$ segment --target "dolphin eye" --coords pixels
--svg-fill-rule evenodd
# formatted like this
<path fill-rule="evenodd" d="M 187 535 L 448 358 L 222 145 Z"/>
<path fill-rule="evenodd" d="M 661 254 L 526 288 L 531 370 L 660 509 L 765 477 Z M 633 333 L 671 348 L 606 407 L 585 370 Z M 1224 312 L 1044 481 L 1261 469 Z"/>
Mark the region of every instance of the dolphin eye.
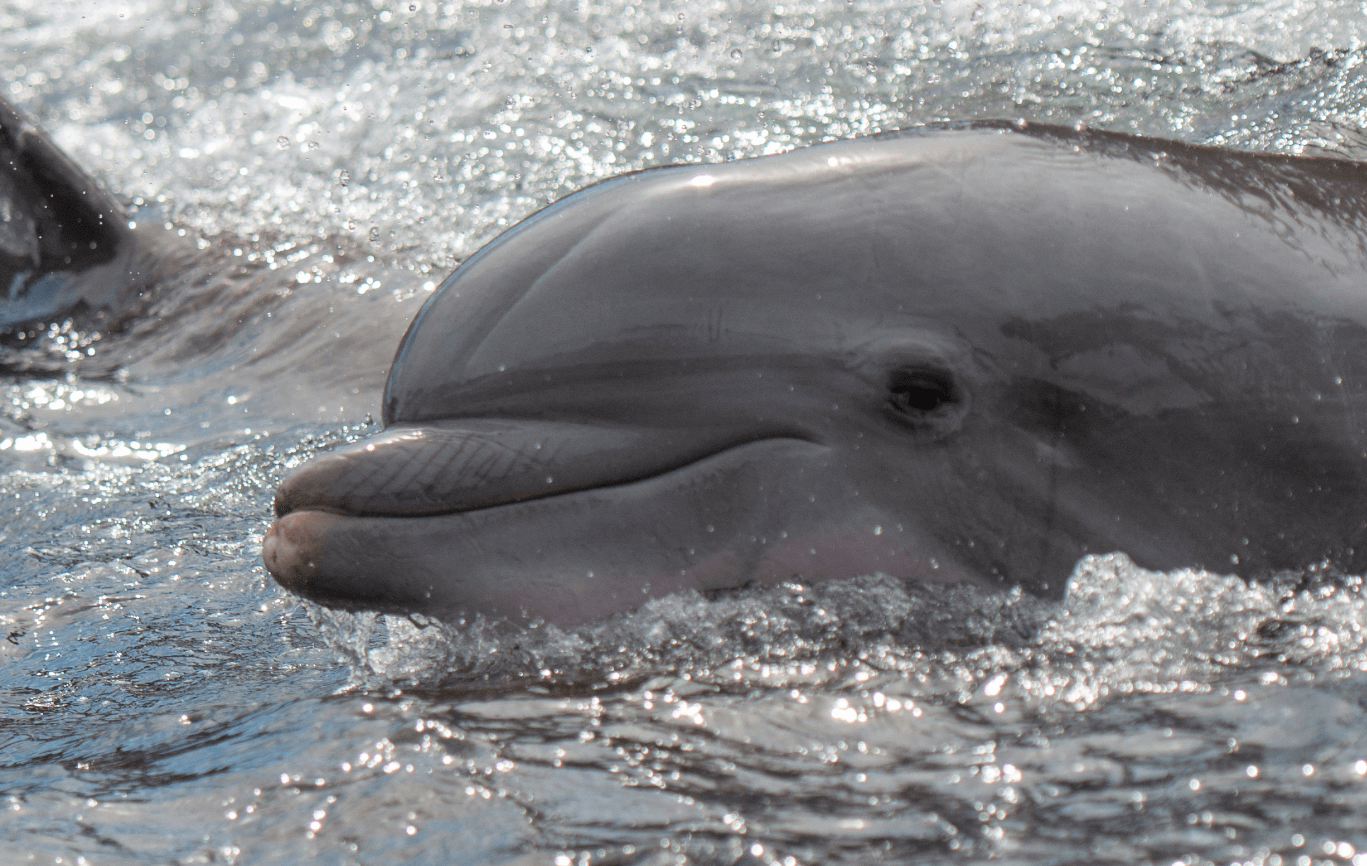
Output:
<path fill-rule="evenodd" d="M 960 397 L 952 377 L 944 371 L 917 369 L 894 370 L 889 377 L 889 404 L 897 413 L 913 417 L 942 414 L 960 402 Z"/>
<path fill-rule="evenodd" d="M 936 440 L 952 435 L 961 427 L 969 408 L 970 394 L 950 371 L 937 366 L 918 366 L 895 368 L 888 373 L 885 411 L 893 420 L 906 427 L 916 436 Z"/>

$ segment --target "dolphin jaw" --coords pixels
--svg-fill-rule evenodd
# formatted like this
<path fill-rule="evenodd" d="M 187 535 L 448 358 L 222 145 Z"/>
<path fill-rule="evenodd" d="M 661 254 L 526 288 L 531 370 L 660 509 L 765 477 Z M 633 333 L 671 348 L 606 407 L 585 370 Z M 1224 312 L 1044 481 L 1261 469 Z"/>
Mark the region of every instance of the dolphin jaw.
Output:
<path fill-rule="evenodd" d="M 270 526 L 262 543 L 266 569 L 286 590 L 333 607 L 440 614 L 480 612 L 498 617 L 537 617 L 559 624 L 575 624 L 633 608 L 654 597 L 681 591 L 728 588 L 756 578 L 767 584 L 793 578 L 810 546 L 804 540 L 820 528 L 795 529 L 809 505 L 803 479 L 823 470 L 832 453 L 830 446 L 778 436 L 735 446 L 646 478 L 464 512 L 422 516 L 367 516 L 332 513 L 310 507 L 292 509 Z M 720 497 L 718 509 L 698 512 L 698 496 Z"/>

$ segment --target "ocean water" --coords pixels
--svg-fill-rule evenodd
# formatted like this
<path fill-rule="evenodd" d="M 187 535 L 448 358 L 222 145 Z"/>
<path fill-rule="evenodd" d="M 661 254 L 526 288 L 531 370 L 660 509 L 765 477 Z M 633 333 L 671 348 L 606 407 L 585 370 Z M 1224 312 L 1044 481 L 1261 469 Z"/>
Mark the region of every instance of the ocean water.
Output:
<path fill-rule="evenodd" d="M 405 324 L 447 271 L 520 218 L 600 178 L 649 165 L 727 160 L 939 120 L 1022 117 L 1264 150 L 1367 158 L 1366 4 L 1287 2 L 645 2 L 103 2 L 0 0 L 0 88 L 144 223 L 159 225 L 182 249 L 152 308 L 120 331 L 60 321 L 0 341 L 0 863 L 670 864 L 1067 863 L 1367 864 L 1367 593 L 1360 579 L 1307 573 L 1264 585 L 1206 572 L 1147 573 L 1119 553 L 1080 562 L 1063 603 L 968 588 L 913 588 L 880 577 L 654 601 L 640 611 L 570 632 L 335 613 L 290 598 L 265 575 L 258 555 L 275 483 L 309 456 L 373 431 L 386 370 Z"/>

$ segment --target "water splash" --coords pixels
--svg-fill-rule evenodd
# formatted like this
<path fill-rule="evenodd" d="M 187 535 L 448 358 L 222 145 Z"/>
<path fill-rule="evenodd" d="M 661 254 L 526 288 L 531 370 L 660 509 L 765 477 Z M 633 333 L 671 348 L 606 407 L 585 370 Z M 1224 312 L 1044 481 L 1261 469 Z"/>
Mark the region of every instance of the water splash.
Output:
<path fill-rule="evenodd" d="M 351 665 L 356 682 L 371 686 L 459 687 L 461 683 L 493 677 L 536 681 L 630 683 L 670 670 L 729 683 L 757 680 L 776 687 L 791 679 L 807 682 L 832 659 L 902 676 L 914 672 L 948 685 L 925 695 L 962 702 L 993 680 L 992 695 L 1010 696 L 1040 708 L 1085 710 L 1098 702 L 1136 693 L 1208 692 L 1226 681 L 1262 680 L 1291 665 L 1314 675 L 1367 669 L 1363 632 L 1367 619 L 1361 578 L 1308 572 L 1261 584 L 1199 571 L 1149 572 L 1118 554 L 1083 559 L 1074 573 L 1062 604 L 978 587 L 914 586 L 882 575 L 821 585 L 738 590 L 709 598 L 691 592 L 651 601 L 635 612 L 570 631 L 542 624 L 523 627 L 477 618 L 452 622 L 424 617 L 377 616 L 311 608 L 327 640 Z"/>

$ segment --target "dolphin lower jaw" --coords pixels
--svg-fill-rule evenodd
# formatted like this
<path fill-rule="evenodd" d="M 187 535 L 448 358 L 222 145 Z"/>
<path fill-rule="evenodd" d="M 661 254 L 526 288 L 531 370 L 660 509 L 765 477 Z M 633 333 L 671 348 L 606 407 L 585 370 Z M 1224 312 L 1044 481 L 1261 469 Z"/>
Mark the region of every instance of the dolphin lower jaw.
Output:
<path fill-rule="evenodd" d="M 947 557 L 928 554 L 924 542 L 856 506 L 836 473 L 826 480 L 832 449 L 802 440 L 770 439 L 739 446 L 645 480 L 451 514 L 410 517 L 344 515 L 306 508 L 290 511 L 270 526 L 262 548 L 268 571 L 288 590 L 330 606 L 450 615 L 483 614 L 514 619 L 526 617 L 569 626 L 637 607 L 649 599 L 689 589 L 703 591 L 736 587 L 751 582 L 770 584 L 882 572 L 925 580 L 956 580 L 961 576 Z"/>
<path fill-rule="evenodd" d="M 530 538 L 518 538 L 511 550 L 481 534 L 458 515 L 410 518 L 355 517 L 300 510 L 272 523 L 262 548 L 268 568 L 282 586 L 299 595 L 333 607 L 456 616 L 482 614 L 496 618 L 535 619 L 569 626 L 635 607 L 654 597 L 706 585 L 707 572 L 732 556 L 722 549 L 704 558 L 702 569 L 692 568 L 697 548 L 663 547 L 645 561 L 628 565 L 624 540 L 563 539 L 538 542 Z"/>

